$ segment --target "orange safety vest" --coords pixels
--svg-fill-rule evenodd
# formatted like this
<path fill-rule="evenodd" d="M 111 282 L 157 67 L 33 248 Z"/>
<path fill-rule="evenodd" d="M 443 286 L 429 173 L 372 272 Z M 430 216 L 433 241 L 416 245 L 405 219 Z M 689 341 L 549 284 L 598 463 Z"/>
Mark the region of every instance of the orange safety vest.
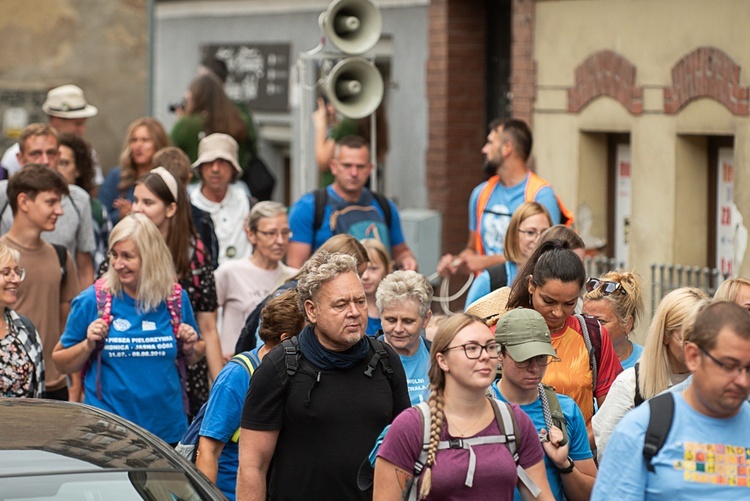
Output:
<path fill-rule="evenodd" d="M 499 182 L 499 176 L 495 175 L 490 178 L 480 193 L 478 197 L 476 212 L 476 223 L 475 230 L 474 249 L 481 255 L 485 254 L 480 231 L 481 225 L 481 219 L 489 199 L 492 193 Z M 524 193 L 524 202 L 534 201 L 537 194 L 544 187 L 552 185 L 541 177 L 530 171 Z M 555 194 L 556 201 L 558 205 L 561 215 L 561 223 L 568 227 L 572 227 L 575 220 L 573 213 L 568 209 L 564 205 L 557 194 Z"/>

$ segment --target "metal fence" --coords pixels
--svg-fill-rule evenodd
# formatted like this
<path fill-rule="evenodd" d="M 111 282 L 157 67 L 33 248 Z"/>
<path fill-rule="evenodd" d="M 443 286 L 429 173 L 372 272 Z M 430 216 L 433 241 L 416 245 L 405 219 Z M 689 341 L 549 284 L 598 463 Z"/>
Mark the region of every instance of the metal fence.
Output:
<path fill-rule="evenodd" d="M 662 298 L 669 292 L 680 287 L 693 287 L 703 290 L 710 298 L 719 286 L 728 276 L 723 275 L 717 268 L 683 266 L 678 264 L 651 264 L 651 318 Z M 624 263 L 618 262 L 613 258 L 598 257 L 584 259 L 587 276 L 592 277 L 597 277 L 612 270 L 625 268 Z"/>
<path fill-rule="evenodd" d="M 692 267 L 672 264 L 651 264 L 651 273 L 652 292 L 651 297 L 651 309 L 652 317 L 659 302 L 668 292 L 681 287 L 694 287 L 702 290 L 711 298 L 718 287 L 728 276 L 723 274 L 716 268 L 700 267 L 696 266 Z"/>

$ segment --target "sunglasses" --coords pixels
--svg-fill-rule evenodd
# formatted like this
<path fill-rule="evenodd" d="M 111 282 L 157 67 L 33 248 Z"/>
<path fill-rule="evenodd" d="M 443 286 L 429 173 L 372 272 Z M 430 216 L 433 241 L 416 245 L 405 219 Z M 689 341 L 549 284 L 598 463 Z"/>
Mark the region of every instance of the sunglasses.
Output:
<path fill-rule="evenodd" d="M 604 296 L 609 295 L 619 290 L 623 295 L 627 293 L 622 287 L 620 283 L 611 281 L 604 281 L 594 278 L 589 278 L 586 284 L 586 291 L 591 292 L 598 289 Z"/>

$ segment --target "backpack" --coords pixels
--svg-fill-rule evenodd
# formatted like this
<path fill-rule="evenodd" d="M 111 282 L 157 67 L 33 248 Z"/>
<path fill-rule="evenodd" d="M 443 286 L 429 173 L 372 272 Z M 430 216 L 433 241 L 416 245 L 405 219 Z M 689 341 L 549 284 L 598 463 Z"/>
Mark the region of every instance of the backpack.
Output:
<path fill-rule="evenodd" d="M 484 248 L 480 234 L 481 220 L 492 193 L 499 182 L 499 175 L 494 175 L 488 180 L 478 196 L 476 212 L 476 228 L 473 248 L 480 254 L 484 255 Z M 533 172 L 529 172 L 528 178 L 524 193 L 524 202 L 529 202 L 534 201 L 539 191 L 543 188 L 552 185 Z M 568 227 L 572 227 L 575 221 L 573 213 L 568 209 L 564 205 L 557 194 L 555 192 L 555 198 L 561 214 L 561 223 Z"/>
<path fill-rule="evenodd" d="M 65 246 L 58 244 L 51 244 L 54 248 L 56 252 L 60 266 L 61 272 L 61 287 L 65 284 L 67 276 L 67 269 L 66 265 L 67 263 L 67 249 Z"/>
<path fill-rule="evenodd" d="M 100 278 L 94 282 L 98 318 L 102 318 L 109 327 L 112 322 L 112 292 L 106 289 L 104 279 Z M 176 336 L 182 317 L 182 287 L 175 282 L 172 292 L 166 301 L 170 316 L 174 336 Z M 189 403 L 186 384 L 187 380 L 185 359 L 181 349 L 182 342 L 177 339 L 177 357 L 175 361 L 178 371 L 182 388 L 182 400 L 185 413 L 189 415 Z M 84 368 L 84 374 L 96 359 L 97 363 L 95 382 L 97 398 L 102 400 L 101 375 L 101 361 L 105 340 L 101 340 L 97 343 Z"/>
<path fill-rule="evenodd" d="M 362 205 L 336 201 L 332 203 L 332 213 L 330 219 L 330 228 L 332 235 L 349 234 L 360 240 L 366 238 L 374 238 L 382 242 L 390 252 L 390 229 L 393 217 L 388 199 L 383 195 L 366 189 L 363 193 Z M 325 209 L 329 202 L 330 198 L 326 188 L 314 191 L 314 198 L 313 243 L 315 239 L 315 234 L 322 226 Z M 383 212 L 382 216 L 372 202 L 377 202 Z"/>
<path fill-rule="evenodd" d="M 383 343 L 375 338 L 370 336 L 363 336 L 370 344 L 374 353 L 370 359 L 363 374 L 371 378 L 376 367 L 380 365 L 390 385 L 393 389 L 393 379 L 394 371 L 390 364 L 389 355 Z M 294 336 L 281 342 L 284 352 L 285 366 L 287 375 L 291 378 L 296 374 L 299 368 L 301 355 L 298 337 Z"/>
<path fill-rule="evenodd" d="M 198 444 L 200 437 L 200 432 L 208 403 L 204 403 L 174 449 L 181 455 L 195 464 L 197 454 Z M 249 352 L 244 352 L 233 356 L 228 363 L 235 363 L 245 368 L 251 378 L 260 363 L 256 354 Z M 232 436 L 230 441 L 237 443 L 239 439 L 240 431 L 239 426 Z"/>
<path fill-rule="evenodd" d="M 558 396 L 553 387 L 539 383 L 539 388 L 540 400 L 542 401 L 543 409 L 547 408 L 550 414 L 551 422 L 547 420 L 546 412 L 544 412 L 546 425 L 549 433 L 550 425 L 554 425 L 561 430 L 563 434 L 563 438 L 559 445 L 561 447 L 567 444 L 569 440 L 567 428 L 567 421 L 563 413 Z"/>
<path fill-rule="evenodd" d="M 260 324 L 262 311 L 268 301 L 273 298 L 277 297 L 288 289 L 295 288 L 297 284 L 297 280 L 288 280 L 260 302 L 252 312 L 248 315 L 242 328 L 237 342 L 235 348 L 235 354 L 253 350 L 256 346 L 256 333 Z"/>
<path fill-rule="evenodd" d="M 653 457 L 660 451 L 664 444 L 671 428 L 674 415 L 674 398 L 671 392 L 667 392 L 656 396 L 648 400 L 650 411 L 649 422 L 646 431 L 642 453 L 645 459 L 647 470 L 652 473 L 656 473 L 652 462 Z"/>
<path fill-rule="evenodd" d="M 506 262 L 494 265 L 486 269 L 490 278 L 490 292 L 494 291 L 502 287 L 508 286 L 508 276 L 506 266 Z"/>
<path fill-rule="evenodd" d="M 578 320 L 581 327 L 581 332 L 589 357 L 589 364 L 592 374 L 592 393 L 595 394 L 598 376 L 598 367 L 601 361 L 601 350 L 602 336 L 600 324 L 595 318 L 585 315 L 575 314 L 576 319 Z"/>
<path fill-rule="evenodd" d="M 438 445 L 438 451 L 448 449 L 468 449 L 471 453 L 465 485 L 470 488 L 473 484 L 473 468 L 471 448 L 475 446 L 487 444 L 504 444 L 508 449 L 515 462 L 518 477 L 531 492 L 534 497 L 538 496 L 541 491 L 534 483 L 520 464 L 516 444 L 516 431 L 518 427 L 515 417 L 509 405 L 504 402 L 490 397 L 491 403 L 500 432 L 500 435 L 468 438 L 469 439 L 453 439 L 449 441 L 440 441 Z M 418 496 L 417 479 L 421 474 L 427 461 L 431 432 L 429 402 L 423 402 L 415 406 L 419 412 L 422 431 L 422 448 L 413 468 L 414 479 L 409 490 L 408 497 L 409 501 L 416 501 Z"/>

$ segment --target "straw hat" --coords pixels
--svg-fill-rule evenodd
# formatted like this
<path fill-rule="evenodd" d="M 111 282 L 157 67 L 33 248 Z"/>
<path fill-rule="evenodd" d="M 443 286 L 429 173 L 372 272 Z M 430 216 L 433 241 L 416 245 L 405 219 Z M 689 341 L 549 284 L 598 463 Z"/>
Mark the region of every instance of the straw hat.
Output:
<path fill-rule="evenodd" d="M 481 318 L 488 326 L 492 326 L 497 323 L 501 316 L 505 314 L 511 288 L 506 286 L 498 289 L 478 299 L 468 306 L 465 313 Z"/>

